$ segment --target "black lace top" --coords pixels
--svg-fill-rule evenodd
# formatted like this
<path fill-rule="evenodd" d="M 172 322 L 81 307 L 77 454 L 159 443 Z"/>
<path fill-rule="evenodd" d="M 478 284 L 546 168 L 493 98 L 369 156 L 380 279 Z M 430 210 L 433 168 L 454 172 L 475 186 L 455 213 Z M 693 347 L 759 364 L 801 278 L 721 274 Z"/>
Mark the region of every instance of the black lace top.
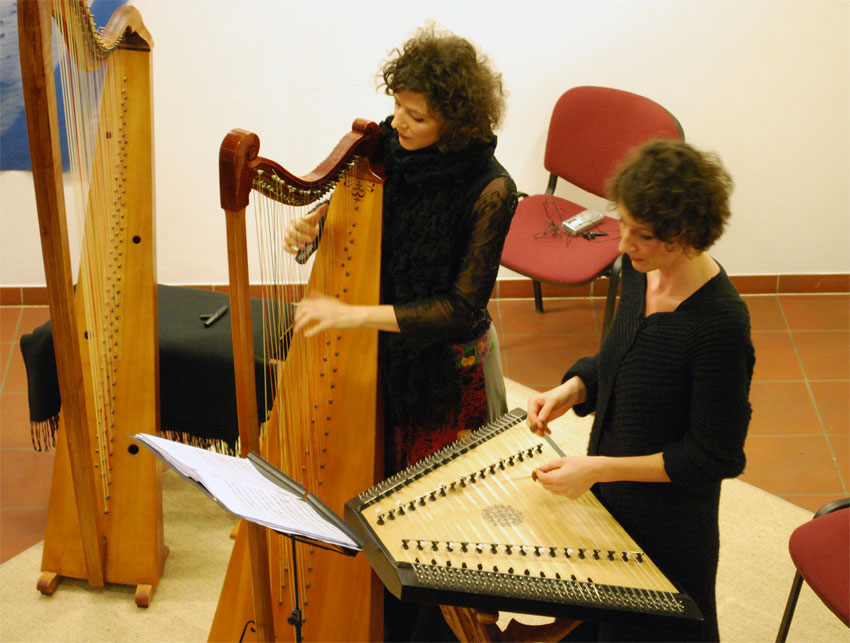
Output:
<path fill-rule="evenodd" d="M 401 333 L 382 333 L 382 360 L 392 401 L 399 416 L 427 417 L 435 409 L 459 400 L 460 380 L 454 361 L 451 345 L 470 341 L 485 332 L 491 321 L 486 307 L 495 283 L 504 241 L 517 204 L 516 185 L 493 155 L 497 140 L 476 143 L 457 153 L 442 153 L 434 147 L 412 151 L 403 150 L 388 118 L 381 124 L 382 132 L 378 155 L 386 165 L 387 179 L 383 194 L 382 303 L 393 304 Z"/>

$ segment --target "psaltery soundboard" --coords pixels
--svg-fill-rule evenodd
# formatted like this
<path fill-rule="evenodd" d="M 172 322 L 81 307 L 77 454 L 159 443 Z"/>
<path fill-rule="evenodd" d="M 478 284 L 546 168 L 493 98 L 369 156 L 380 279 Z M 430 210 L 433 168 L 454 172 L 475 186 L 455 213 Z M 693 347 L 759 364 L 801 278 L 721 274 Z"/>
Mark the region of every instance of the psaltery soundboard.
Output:
<path fill-rule="evenodd" d="M 541 438 L 527 429 L 524 410 L 516 409 L 350 500 L 346 505 L 345 519 L 365 537 L 364 553 L 389 591 L 402 600 L 470 607 L 488 611 L 509 611 L 589 620 L 628 621 L 667 619 L 699 622 L 702 617 L 695 603 L 665 576 L 589 490 L 575 501 L 546 491 L 531 477 L 534 469 L 565 454 L 549 437 Z"/>

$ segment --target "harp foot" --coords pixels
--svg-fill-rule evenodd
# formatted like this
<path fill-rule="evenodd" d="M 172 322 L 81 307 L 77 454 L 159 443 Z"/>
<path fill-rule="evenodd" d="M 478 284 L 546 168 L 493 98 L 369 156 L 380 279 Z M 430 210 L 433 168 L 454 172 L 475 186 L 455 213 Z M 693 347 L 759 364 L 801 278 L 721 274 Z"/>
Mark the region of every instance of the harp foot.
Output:
<path fill-rule="evenodd" d="M 135 597 L 134 595 L 136 606 L 146 608 L 150 606 L 155 588 L 153 585 L 147 584 L 141 584 L 136 586 Z"/>
<path fill-rule="evenodd" d="M 52 595 L 55 591 L 61 579 L 59 574 L 52 572 L 43 572 L 37 583 L 37 588 L 43 595 Z"/>

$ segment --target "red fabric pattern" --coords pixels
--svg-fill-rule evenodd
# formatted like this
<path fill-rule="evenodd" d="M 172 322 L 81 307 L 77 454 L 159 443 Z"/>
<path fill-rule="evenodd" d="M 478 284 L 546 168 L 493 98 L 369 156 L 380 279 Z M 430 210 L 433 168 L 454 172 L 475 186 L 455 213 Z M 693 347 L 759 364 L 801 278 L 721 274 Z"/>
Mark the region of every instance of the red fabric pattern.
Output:
<path fill-rule="evenodd" d="M 441 425 L 427 426 L 412 424 L 394 427 L 392 434 L 392 441 L 388 446 L 390 461 L 393 471 L 387 474 L 395 473 L 434 453 L 457 439 L 459 430 L 476 429 L 486 424 L 488 420 L 487 402 L 483 368 L 483 362 L 460 369 L 462 380 L 462 399 L 459 407 L 449 411 L 447 421 Z"/>

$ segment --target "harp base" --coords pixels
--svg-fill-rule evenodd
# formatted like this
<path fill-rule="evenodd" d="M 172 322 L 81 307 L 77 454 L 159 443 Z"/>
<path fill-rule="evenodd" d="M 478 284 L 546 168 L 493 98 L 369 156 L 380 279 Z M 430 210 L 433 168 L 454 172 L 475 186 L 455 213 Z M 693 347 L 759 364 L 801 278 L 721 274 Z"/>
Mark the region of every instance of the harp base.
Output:
<path fill-rule="evenodd" d="M 43 571 L 37 582 L 37 589 L 43 594 L 49 596 L 55 592 L 61 580 L 64 576 L 59 573 L 51 571 Z M 146 608 L 150 606 L 157 584 L 139 583 L 136 587 L 134 594 L 134 602 L 139 607 Z M 162 561 L 162 567 L 169 553 L 169 548 L 165 546 Z M 162 569 L 159 570 L 161 575 Z"/>

